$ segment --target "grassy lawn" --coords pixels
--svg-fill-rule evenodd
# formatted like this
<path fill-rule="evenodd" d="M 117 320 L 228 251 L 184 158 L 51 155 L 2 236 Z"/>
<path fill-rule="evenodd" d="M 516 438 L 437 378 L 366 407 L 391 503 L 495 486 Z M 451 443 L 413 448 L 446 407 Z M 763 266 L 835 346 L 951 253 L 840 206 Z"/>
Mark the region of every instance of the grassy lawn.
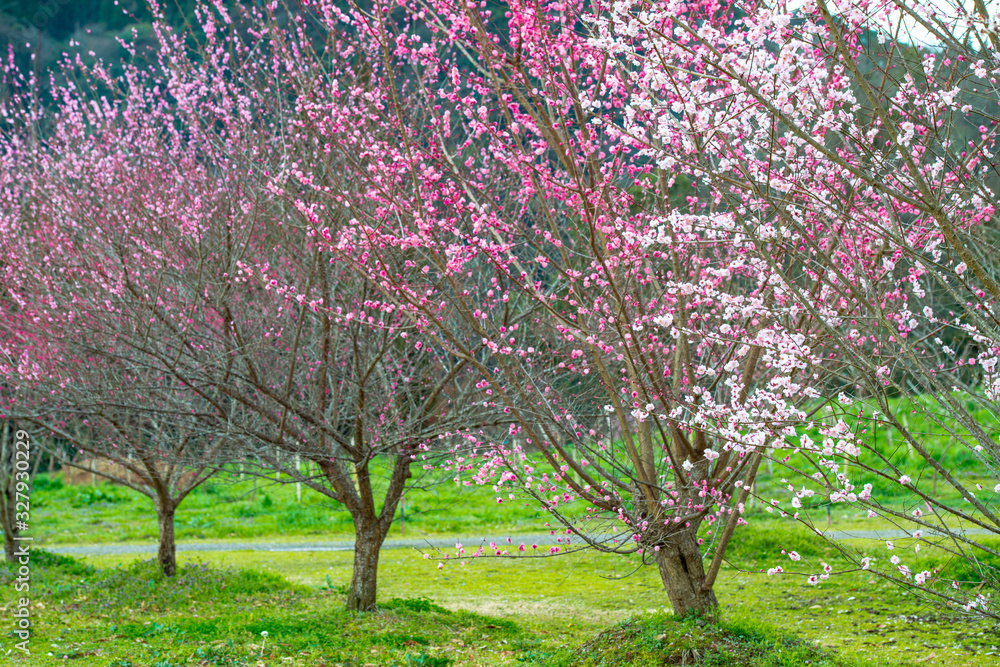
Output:
<path fill-rule="evenodd" d="M 35 554 L 32 571 L 33 656 L 4 658 L 0 664 L 37 665 L 73 664 L 97 667 L 262 666 L 378 666 L 513 665 L 613 667 L 692 664 L 723 666 L 984 666 L 998 664 L 1000 637 L 991 625 L 971 620 L 861 572 L 850 572 L 813 587 L 801 576 L 766 577 L 762 570 L 790 562 L 780 551 L 796 549 L 803 557 L 799 570 L 820 571 L 820 562 L 844 566 L 835 550 L 758 505 L 749 510 L 750 525 L 738 531 L 717 585 L 722 617 L 718 625 L 672 618 L 656 571 L 637 560 L 587 551 L 547 558 L 449 560 L 443 570 L 411 549 L 386 550 L 381 558 L 378 613 L 357 616 L 342 610 L 351 566 L 350 552 L 181 552 L 182 571 L 175 581 L 163 581 L 152 564 L 130 554 L 72 559 Z M 226 475 L 193 492 L 177 513 L 178 541 L 313 541 L 349 539 L 353 533 L 349 515 L 329 499 L 304 487 L 300 503 L 293 485 Z M 104 483 L 80 486 L 65 485 L 58 474 L 40 476 L 32 493 L 32 533 L 36 545 L 155 542 L 156 526 L 150 501 L 134 491 Z M 513 536 L 546 530 L 547 517 L 523 502 L 496 503 L 491 487 L 463 487 L 449 481 L 406 491 L 405 537 L 452 536 L 471 547 L 479 535 Z M 801 511 L 821 529 L 864 531 L 890 529 L 888 521 L 864 518 L 857 510 L 817 503 Z M 899 539 L 895 547 L 911 567 L 933 569 L 975 588 L 979 574 L 927 547 L 916 554 L 912 540 Z M 918 484 L 933 484 L 901 445 L 876 432 L 870 434 Z M 934 436 L 951 469 L 974 485 L 980 470 L 963 452 L 948 452 L 945 439 Z M 763 500 L 789 498 L 778 465 L 757 487 Z M 0 570 L 0 605 L 11 611 L 15 602 L 10 572 Z M 857 539 L 848 546 L 885 559 L 885 544 Z M 905 489 L 879 501 L 905 509 L 914 504 Z M 399 513 L 389 538 L 404 535 Z M 2 651 L 15 640 L 0 628 Z M 982 478 L 984 490 L 996 483 Z"/>
<path fill-rule="evenodd" d="M 637 560 L 587 551 L 553 558 L 471 560 L 464 566 L 451 560 L 443 570 L 410 549 L 385 550 L 380 566 L 380 612 L 358 616 L 342 611 L 352 554 L 341 552 L 220 552 L 181 556 L 182 570 L 175 582 L 164 582 L 150 562 L 129 556 L 104 556 L 75 560 L 47 556 L 33 567 L 34 656 L 10 660 L 14 665 L 72 664 L 104 667 L 204 665 L 579 665 L 596 666 L 686 664 L 727 665 L 996 665 L 1000 636 L 986 624 L 970 621 L 860 573 L 846 574 L 814 587 L 800 577 L 774 577 L 725 568 L 717 588 L 722 610 L 720 626 L 678 621 L 664 611 L 666 601 L 655 568 L 641 567 Z M 732 559 L 743 567 L 766 566 L 780 545 L 796 536 L 748 528 Z M 836 554 L 821 545 L 802 552 L 805 560 L 820 559 L 836 564 Z M 14 587 L 3 581 L 2 604 L 12 609 Z M 5 649 L 13 639 L 0 636 Z"/>
<path fill-rule="evenodd" d="M 267 479 L 252 480 L 228 476 L 210 480 L 188 496 L 177 511 L 176 530 L 177 540 L 318 539 L 342 539 L 354 536 L 350 515 L 334 501 L 303 486 L 301 502 L 297 502 L 295 485 Z M 130 489 L 105 482 L 81 486 L 63 484 L 60 474 L 38 476 L 32 492 L 33 536 L 42 544 L 144 542 L 156 539 L 157 529 L 152 500 Z M 490 487 L 460 487 L 449 481 L 428 488 L 409 488 L 404 499 L 404 522 L 401 528 L 399 512 L 390 537 L 412 536 L 531 532 L 543 529 L 545 520 L 538 511 L 518 503 L 497 505 Z"/>
<path fill-rule="evenodd" d="M 211 480 L 191 493 L 177 510 L 176 533 L 178 541 L 226 541 L 269 540 L 296 541 L 348 539 L 354 537 L 350 515 L 334 501 L 305 487 L 299 503 L 294 485 L 263 479 L 254 482 L 227 476 Z M 38 544 L 151 543 L 158 535 L 152 500 L 130 489 L 105 482 L 80 486 L 64 484 L 59 474 L 38 476 L 32 494 L 32 534 Z M 545 523 L 551 518 L 526 501 L 495 503 L 495 494 L 489 486 L 460 487 L 450 480 L 427 488 L 411 488 L 405 494 L 402 526 L 399 511 L 389 538 L 444 536 L 514 535 L 548 530 Z M 843 505 L 818 505 L 801 510 L 821 530 L 876 530 L 893 528 L 886 520 L 865 518 L 863 513 Z M 765 501 L 773 498 L 785 501 L 789 495 L 779 478 L 760 483 L 758 492 Z M 757 507 L 750 510 L 757 521 L 770 521 L 778 518 Z M 885 501 L 907 507 L 910 500 L 902 496 Z"/>

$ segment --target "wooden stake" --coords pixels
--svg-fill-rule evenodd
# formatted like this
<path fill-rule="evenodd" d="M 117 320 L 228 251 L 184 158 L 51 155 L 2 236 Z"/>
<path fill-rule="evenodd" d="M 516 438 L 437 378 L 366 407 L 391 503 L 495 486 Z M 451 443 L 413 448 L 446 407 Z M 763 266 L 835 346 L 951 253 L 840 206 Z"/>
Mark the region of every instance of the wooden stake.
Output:
<path fill-rule="evenodd" d="M 297 503 L 301 503 L 302 489 L 301 482 L 296 480 L 296 493 Z M 300 456 L 296 454 L 295 460 L 296 472 L 300 474 L 301 472 L 301 463 Z"/>

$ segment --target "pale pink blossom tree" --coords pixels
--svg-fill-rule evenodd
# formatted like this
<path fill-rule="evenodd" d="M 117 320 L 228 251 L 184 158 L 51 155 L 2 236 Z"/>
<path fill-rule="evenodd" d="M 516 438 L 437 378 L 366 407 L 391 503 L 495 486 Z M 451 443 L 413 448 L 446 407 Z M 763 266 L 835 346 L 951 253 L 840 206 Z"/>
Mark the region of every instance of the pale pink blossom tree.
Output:
<path fill-rule="evenodd" d="M 857 565 L 971 612 L 997 617 L 986 591 L 998 589 L 1000 573 L 981 561 L 1000 555 L 984 536 L 1000 533 L 996 504 L 1000 475 L 995 375 L 1000 339 L 995 312 L 1000 291 L 995 278 L 998 90 L 997 25 L 982 3 L 851 2 L 832 4 L 817 0 L 792 7 L 768 2 L 733 4 L 739 13 L 688 3 L 625 3 L 590 19 L 591 41 L 622 66 L 617 81 L 631 88 L 621 116 L 611 121 L 611 130 L 658 166 L 703 184 L 699 199 L 725 208 L 742 243 L 780 249 L 792 262 L 757 252 L 787 303 L 804 310 L 826 340 L 819 353 L 838 367 L 839 380 L 822 388 L 827 407 L 813 416 L 813 438 L 802 433 L 789 466 L 813 479 L 780 505 L 797 519 L 804 500 L 816 494 L 859 509 L 916 537 L 915 550 L 933 545 L 973 564 L 983 575 L 982 582 L 955 582 L 933 571 L 916 571 L 912 555 L 887 552 L 879 557 L 843 550 Z M 966 456 L 961 475 L 910 421 L 928 426 Z M 874 437 L 887 429 L 906 445 L 907 456 L 900 456 Z M 817 572 L 811 581 L 822 581 L 829 572 Z"/>
<path fill-rule="evenodd" d="M 431 1 L 410 8 L 422 30 L 384 26 L 384 77 L 433 62 L 442 75 L 417 116 L 412 101 L 385 96 L 381 126 L 394 128 L 397 138 L 377 145 L 384 168 L 355 174 L 369 183 L 377 208 L 358 212 L 331 250 L 381 284 L 387 302 L 407 313 L 424 334 L 478 368 L 487 397 L 518 420 L 507 438 L 478 440 L 488 459 L 473 479 L 496 484 L 499 502 L 514 489 L 534 495 L 573 533 L 597 548 L 625 550 L 620 540 L 608 542 L 605 518 L 628 528 L 633 546 L 658 564 L 676 611 L 707 610 L 716 604 L 711 589 L 762 456 L 782 462 L 812 485 L 795 492 L 787 513 L 812 493 L 945 530 L 955 542 L 989 554 L 994 549 L 968 532 L 948 528 L 947 514 L 994 533 L 994 511 L 907 431 L 892 393 L 938 395 L 944 410 L 929 417 L 962 441 L 995 476 L 995 436 L 948 392 L 962 380 L 946 370 L 924 335 L 912 335 L 919 317 L 942 326 L 921 282 L 935 282 L 969 313 L 945 324 L 983 346 L 970 365 L 992 369 L 990 268 L 970 233 L 994 219 L 990 179 L 993 130 L 983 125 L 966 141 L 969 118 L 991 119 L 962 98 L 991 83 L 990 49 L 996 28 L 974 13 L 958 23 L 982 29 L 977 47 L 967 47 L 947 18 L 901 5 L 856 3 L 833 14 L 822 2 L 791 13 L 764 3 L 619 3 L 613 6 L 511 4 L 505 34 L 494 32 L 495 18 L 473 5 Z M 854 426 L 845 406 L 861 397 L 872 400 L 880 421 L 901 432 L 914 451 L 973 508 L 972 512 L 920 490 Z M 913 489 L 937 520 L 882 504 L 844 472 L 844 460 L 889 484 Z M 958 54 L 920 53 L 877 30 L 899 12 L 920 18 Z M 879 574 L 922 586 L 933 577 L 894 562 Z M 501 316 L 514 302 L 532 314 L 528 329 L 507 326 Z M 424 266 L 417 281 L 394 270 L 406 261 Z M 472 345 L 487 345 L 493 354 L 486 364 L 472 361 Z M 308 214 L 320 221 L 335 199 L 321 198 Z M 697 532 L 703 521 L 713 526 L 707 554 Z M 592 415 L 603 408 L 615 421 L 613 432 Z M 557 471 L 538 479 L 535 457 Z M 968 394 L 990 403 L 992 394 L 970 386 Z M 964 596 L 925 588 L 955 604 Z M 863 569 L 872 560 L 844 551 Z M 820 429 L 817 443 L 804 434 L 809 426 Z M 336 134 L 318 125 L 319 142 Z M 954 252 L 950 264 L 934 253 Z M 984 611 L 981 599 L 964 605 Z"/>

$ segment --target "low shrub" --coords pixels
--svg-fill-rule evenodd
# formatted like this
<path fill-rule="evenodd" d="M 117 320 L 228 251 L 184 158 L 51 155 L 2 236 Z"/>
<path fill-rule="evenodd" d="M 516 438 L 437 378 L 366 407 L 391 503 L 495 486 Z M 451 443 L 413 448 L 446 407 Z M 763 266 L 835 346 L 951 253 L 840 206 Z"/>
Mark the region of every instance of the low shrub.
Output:
<path fill-rule="evenodd" d="M 630 619 L 603 632 L 581 647 L 535 663 L 553 667 L 640 667 L 666 665 L 697 665 L 719 667 L 800 667 L 805 664 L 814 667 L 845 667 L 848 663 L 806 642 L 787 636 L 764 624 L 748 621 L 715 624 L 696 618 L 679 619 L 669 614 L 654 614 Z"/>
<path fill-rule="evenodd" d="M 205 563 L 190 562 L 179 565 L 175 577 L 165 577 L 156 559 L 133 562 L 127 566 L 101 571 L 95 579 L 80 592 L 88 598 L 83 605 L 108 610 L 135 608 L 147 608 L 151 609 L 173 607 L 195 601 L 210 602 L 217 599 L 301 590 L 277 574 L 247 569 L 217 568 Z"/>
<path fill-rule="evenodd" d="M 100 503 L 107 504 L 114 504 L 128 502 L 131 500 L 128 494 L 117 488 L 110 485 L 103 485 L 87 488 L 81 491 L 71 500 L 71 504 L 75 507 L 82 507 Z"/>
<path fill-rule="evenodd" d="M 382 609 L 403 610 L 418 613 L 427 613 L 432 612 L 444 614 L 449 614 L 453 612 L 438 605 L 426 598 L 422 597 L 405 599 L 401 598 L 394 598 L 386 602 L 379 605 Z"/>

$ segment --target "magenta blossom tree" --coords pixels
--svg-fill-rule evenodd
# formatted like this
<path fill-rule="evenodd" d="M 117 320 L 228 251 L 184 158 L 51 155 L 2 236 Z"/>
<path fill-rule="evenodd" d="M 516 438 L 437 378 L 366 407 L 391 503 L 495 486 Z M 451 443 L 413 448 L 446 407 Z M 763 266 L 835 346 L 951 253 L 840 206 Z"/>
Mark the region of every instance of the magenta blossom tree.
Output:
<path fill-rule="evenodd" d="M 503 436 L 471 438 L 465 483 L 495 484 L 498 503 L 522 492 L 534 496 L 570 534 L 593 548 L 642 555 L 659 567 L 670 601 L 678 614 L 715 608 L 713 585 L 762 457 L 784 445 L 817 397 L 822 368 L 812 348 L 822 346 L 824 324 L 818 316 L 792 301 L 773 275 L 771 261 L 790 267 L 797 259 L 778 245 L 745 243 L 733 213 L 698 197 L 707 184 L 662 170 L 614 128 L 631 90 L 606 52 L 587 42 L 582 5 L 509 6 L 509 34 L 493 35 L 490 16 L 476 8 L 442 3 L 412 8 L 413 26 L 383 25 L 381 77 L 435 66 L 441 74 L 436 89 L 413 88 L 407 97 L 384 93 L 373 115 L 384 139 L 364 137 L 365 153 L 381 157 L 350 174 L 365 186 L 370 206 L 352 206 L 354 220 L 329 242 L 328 250 L 380 287 L 382 305 L 405 314 L 425 339 L 475 368 L 485 404 L 509 414 L 513 423 Z M 308 172 L 285 185 L 290 199 L 305 186 L 316 202 L 299 210 L 317 227 L 343 204 Z M 322 119 L 308 127 L 318 145 L 358 141 L 340 131 L 349 120 L 327 107 Z M 822 317 L 834 316 L 839 297 L 812 283 Z M 523 321 L 510 320 L 510 312 L 525 313 Z"/>
<path fill-rule="evenodd" d="M 415 327 L 408 317 L 374 297 L 380 290 L 365 275 L 329 260 L 324 248 L 354 216 L 349 205 L 317 226 L 302 223 L 317 196 L 305 187 L 290 200 L 272 182 L 285 175 L 305 180 L 304 165 L 316 168 L 308 184 L 338 192 L 359 207 L 366 196 L 345 176 L 362 164 L 344 145 L 315 143 L 304 129 L 317 117 L 320 104 L 331 104 L 362 128 L 376 98 L 391 91 L 372 77 L 373 52 L 363 34 L 351 29 L 317 32 L 312 24 L 324 15 L 238 9 L 232 17 L 220 6 L 203 6 L 197 12 L 205 42 L 193 51 L 183 35 L 158 22 L 159 48 L 154 69 L 125 64 L 120 76 L 101 65 L 67 60 L 62 71 L 72 85 L 55 86 L 54 111 L 36 110 L 29 94 L 21 98 L 20 132 L 10 133 L 7 146 L 28 166 L 24 197 L 12 203 L 5 243 L 26 261 L 9 272 L 10 330 L 16 334 L 10 356 L 29 360 L 18 369 L 22 385 L 45 389 L 48 376 L 65 385 L 83 359 L 82 353 L 68 354 L 67 333 L 92 343 L 90 352 L 113 368 L 138 369 L 195 398 L 198 406 L 162 408 L 165 423 L 191 423 L 218 442 L 234 443 L 236 458 L 255 460 L 317 490 L 350 512 L 356 529 L 355 564 L 347 608 L 367 612 L 375 607 L 379 552 L 410 477 L 427 466 L 443 442 L 508 420 L 503 414 L 468 400 L 477 387 L 468 361 L 441 347 L 413 342 Z M 133 403 L 144 425 L 159 418 L 156 406 Z M 81 384 L 94 398 L 73 405 L 96 406 L 104 400 L 91 385 Z M 121 417 L 94 410 L 114 430 Z M 173 457 L 159 448 L 166 465 Z"/>

